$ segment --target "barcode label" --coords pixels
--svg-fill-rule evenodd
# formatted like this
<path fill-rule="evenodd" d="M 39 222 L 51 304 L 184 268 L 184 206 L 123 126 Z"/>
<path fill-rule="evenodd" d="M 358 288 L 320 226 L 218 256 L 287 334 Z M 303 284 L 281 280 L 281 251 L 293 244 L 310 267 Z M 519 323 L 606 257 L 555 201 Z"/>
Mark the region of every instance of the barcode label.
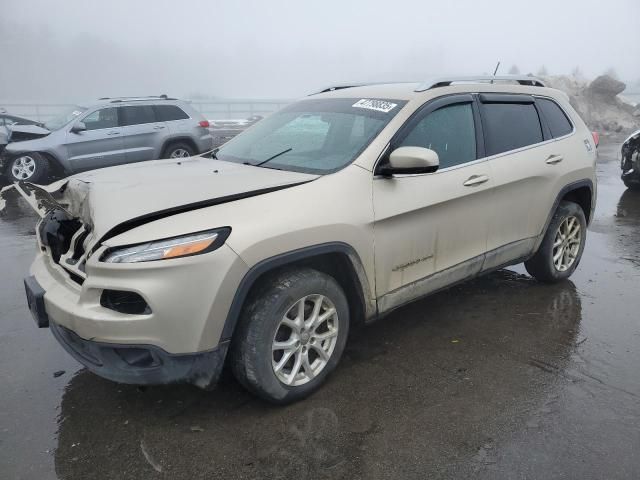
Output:
<path fill-rule="evenodd" d="M 357 108 L 361 108 L 378 111 L 385 113 L 387 113 L 394 109 L 397 105 L 397 104 L 382 100 L 372 99 L 362 99 L 351 106 Z"/>

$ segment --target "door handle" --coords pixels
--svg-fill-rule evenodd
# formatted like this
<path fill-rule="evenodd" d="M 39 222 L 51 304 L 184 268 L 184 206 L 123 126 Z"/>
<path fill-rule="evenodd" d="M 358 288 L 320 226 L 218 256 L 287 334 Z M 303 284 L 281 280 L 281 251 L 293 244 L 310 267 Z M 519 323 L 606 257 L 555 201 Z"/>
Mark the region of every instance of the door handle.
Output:
<path fill-rule="evenodd" d="M 562 162 L 563 158 L 561 155 L 551 155 L 546 159 L 546 163 L 550 165 L 553 165 Z"/>
<path fill-rule="evenodd" d="M 118 135 L 121 133 L 118 131 L 111 131 L 106 134 L 112 136 L 114 135 Z"/>
<path fill-rule="evenodd" d="M 154 129 L 158 130 L 166 128 L 164 127 L 166 126 L 158 125 L 153 127 L 155 128 Z"/>
<path fill-rule="evenodd" d="M 465 186 L 473 186 L 481 184 L 487 182 L 490 178 L 486 175 L 473 175 L 467 179 L 463 184 Z"/>

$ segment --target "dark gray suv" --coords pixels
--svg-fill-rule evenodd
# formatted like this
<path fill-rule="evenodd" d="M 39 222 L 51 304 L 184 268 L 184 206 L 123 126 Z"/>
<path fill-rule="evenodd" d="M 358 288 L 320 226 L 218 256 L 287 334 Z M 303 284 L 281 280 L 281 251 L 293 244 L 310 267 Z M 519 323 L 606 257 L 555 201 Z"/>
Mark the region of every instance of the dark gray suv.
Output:
<path fill-rule="evenodd" d="M 212 138 L 207 120 L 186 102 L 164 96 L 159 97 L 115 98 L 104 98 L 89 107 L 74 106 L 61 115 L 41 126 L 11 126 L 9 140 L 2 157 L 2 169 L 9 181 L 28 181 L 36 183 L 48 183 L 53 177 L 70 175 L 87 170 L 154 159 L 188 157 L 212 149 Z"/>

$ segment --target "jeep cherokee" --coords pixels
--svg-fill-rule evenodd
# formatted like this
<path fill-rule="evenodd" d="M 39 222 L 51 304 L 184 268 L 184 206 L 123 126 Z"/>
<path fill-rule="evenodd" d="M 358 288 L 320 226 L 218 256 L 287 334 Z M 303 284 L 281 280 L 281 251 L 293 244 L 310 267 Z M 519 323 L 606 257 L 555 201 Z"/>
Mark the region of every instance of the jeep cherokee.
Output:
<path fill-rule="evenodd" d="M 203 388 L 213 386 L 226 362 L 245 387 L 271 402 L 288 403 L 315 391 L 340 361 L 351 324 L 376 319 L 413 300 L 484 273 L 522 262 L 530 274 L 542 282 L 558 282 L 570 276 L 580 261 L 596 197 L 595 140 L 564 94 L 531 77 L 444 78 L 423 84 L 406 83 L 332 87 L 298 101 L 251 127 L 208 157 L 162 160 L 81 174 L 42 188 L 23 182 L 16 187 L 43 216 L 37 228 L 38 253 L 25 282 L 29 306 L 39 326 L 48 327 L 63 347 L 89 370 L 114 381 L 137 384 L 191 383 Z"/>

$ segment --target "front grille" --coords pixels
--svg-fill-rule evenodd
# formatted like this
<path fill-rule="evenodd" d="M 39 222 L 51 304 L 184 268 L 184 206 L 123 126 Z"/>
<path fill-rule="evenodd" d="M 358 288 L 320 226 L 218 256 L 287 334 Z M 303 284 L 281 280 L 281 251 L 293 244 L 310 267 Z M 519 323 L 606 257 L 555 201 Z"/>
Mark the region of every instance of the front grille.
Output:
<path fill-rule="evenodd" d="M 40 241 L 43 246 L 49 247 L 50 252 L 54 262 L 59 264 L 61 255 L 67 253 L 71 245 L 72 239 L 75 233 L 82 227 L 82 223 L 77 219 L 71 217 L 63 210 L 59 209 L 55 209 L 48 212 L 43 218 L 39 225 L 38 230 Z"/>
<path fill-rule="evenodd" d="M 84 268 L 85 242 L 90 232 L 78 219 L 72 217 L 62 209 L 52 209 L 44 216 L 38 227 L 38 235 L 44 250 L 48 251 L 54 263 L 60 265 L 75 283 L 82 285 L 86 276 Z"/>

